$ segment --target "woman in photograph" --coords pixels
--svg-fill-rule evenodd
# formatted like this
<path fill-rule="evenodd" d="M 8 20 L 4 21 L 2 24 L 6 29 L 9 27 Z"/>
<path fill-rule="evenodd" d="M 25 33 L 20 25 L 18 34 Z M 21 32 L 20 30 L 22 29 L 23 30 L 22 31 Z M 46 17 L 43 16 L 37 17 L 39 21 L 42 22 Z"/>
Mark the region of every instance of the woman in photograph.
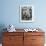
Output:
<path fill-rule="evenodd" d="M 32 10 L 28 8 L 23 8 L 22 11 L 22 20 L 28 20 L 32 19 Z"/>

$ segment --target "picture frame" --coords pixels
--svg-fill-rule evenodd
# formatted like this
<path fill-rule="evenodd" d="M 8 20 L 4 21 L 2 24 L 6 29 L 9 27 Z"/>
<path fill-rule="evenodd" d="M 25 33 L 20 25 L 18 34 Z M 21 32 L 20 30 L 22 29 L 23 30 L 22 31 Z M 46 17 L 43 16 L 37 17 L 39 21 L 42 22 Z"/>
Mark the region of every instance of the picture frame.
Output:
<path fill-rule="evenodd" d="M 32 5 L 20 5 L 20 22 L 33 22 L 34 20 L 34 6 Z"/>

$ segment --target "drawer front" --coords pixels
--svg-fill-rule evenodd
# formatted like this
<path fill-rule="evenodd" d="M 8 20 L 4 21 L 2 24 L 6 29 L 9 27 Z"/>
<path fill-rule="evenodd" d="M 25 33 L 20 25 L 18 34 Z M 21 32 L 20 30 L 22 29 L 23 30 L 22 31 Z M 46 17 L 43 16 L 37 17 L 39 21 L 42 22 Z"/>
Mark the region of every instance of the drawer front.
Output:
<path fill-rule="evenodd" d="M 23 44 L 2 44 L 2 46 L 23 46 Z"/>
<path fill-rule="evenodd" d="M 44 36 L 32 36 L 32 44 L 44 44 Z"/>
<path fill-rule="evenodd" d="M 5 44 L 17 42 L 22 42 L 23 40 L 23 36 L 4 36 L 3 39 L 3 43 L 7 43 Z"/>
<path fill-rule="evenodd" d="M 32 44 L 32 46 L 45 46 L 42 44 Z"/>
<path fill-rule="evenodd" d="M 35 36 L 44 36 L 46 34 L 43 32 L 26 32 L 25 31 L 24 36 L 32 36 L 30 35 Z"/>
<path fill-rule="evenodd" d="M 23 32 L 4 32 L 3 35 L 6 36 L 23 36 Z"/>

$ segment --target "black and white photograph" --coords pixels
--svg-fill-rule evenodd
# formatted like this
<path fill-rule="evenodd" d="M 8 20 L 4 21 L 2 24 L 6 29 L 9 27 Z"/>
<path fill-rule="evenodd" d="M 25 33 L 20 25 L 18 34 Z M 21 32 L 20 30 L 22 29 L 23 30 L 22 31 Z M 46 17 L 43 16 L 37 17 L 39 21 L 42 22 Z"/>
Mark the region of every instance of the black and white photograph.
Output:
<path fill-rule="evenodd" d="M 33 13 L 34 15 L 33 11 L 34 13 L 33 9 L 34 10 L 32 6 L 30 5 L 24 5 L 20 6 L 20 21 L 23 22 L 32 22 L 33 20 L 33 15 L 34 17 Z"/>

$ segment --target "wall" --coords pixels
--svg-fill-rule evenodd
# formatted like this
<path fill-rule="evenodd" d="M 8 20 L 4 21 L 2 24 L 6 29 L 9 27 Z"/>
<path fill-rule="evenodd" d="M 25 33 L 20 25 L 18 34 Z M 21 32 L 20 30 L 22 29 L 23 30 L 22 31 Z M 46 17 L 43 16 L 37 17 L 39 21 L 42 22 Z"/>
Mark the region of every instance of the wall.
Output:
<path fill-rule="evenodd" d="M 46 0 L 1 0 L 1 10 L 0 21 L 0 25 L 3 24 L 7 26 L 7 25 L 12 24 L 17 28 L 25 28 L 34 27 L 38 27 L 39 25 L 43 27 L 46 27 L 46 7 L 45 3 L 46 5 Z M 20 17 L 19 10 L 19 6 L 22 5 L 27 5 L 27 4 L 35 6 L 34 7 L 34 12 L 35 18 L 36 18 L 34 22 L 28 23 L 21 23 L 19 20 L 19 15 Z"/>

